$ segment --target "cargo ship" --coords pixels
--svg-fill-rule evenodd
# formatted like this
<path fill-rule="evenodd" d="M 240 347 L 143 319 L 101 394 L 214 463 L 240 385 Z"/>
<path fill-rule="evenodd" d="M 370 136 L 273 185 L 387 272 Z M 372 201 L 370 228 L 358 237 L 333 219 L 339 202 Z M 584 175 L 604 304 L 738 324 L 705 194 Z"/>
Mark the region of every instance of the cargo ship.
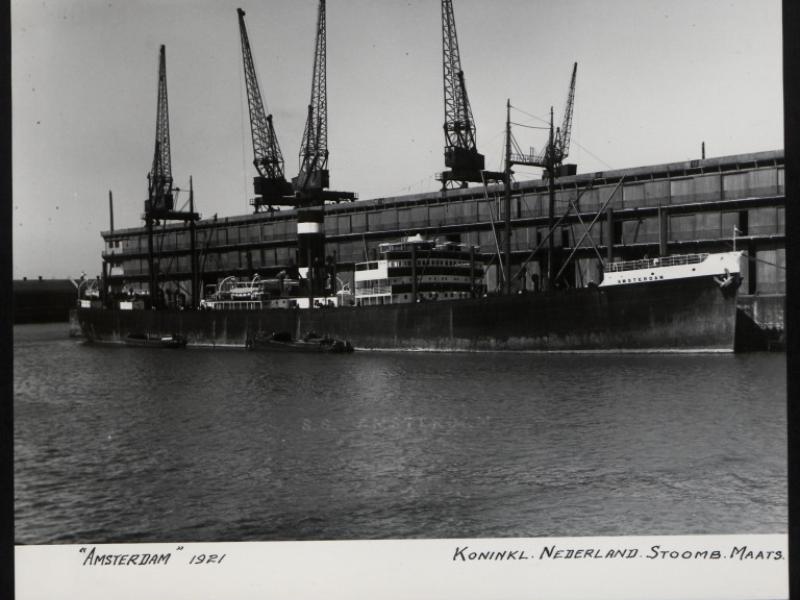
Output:
<path fill-rule="evenodd" d="M 737 300 L 743 252 L 689 254 L 610 263 L 600 283 L 583 288 L 541 291 L 535 289 L 508 295 L 489 294 L 482 285 L 483 259 L 471 247 L 416 238 L 382 245 L 380 259 L 356 264 L 356 293 L 337 297 L 296 295 L 304 283 L 279 277 L 278 281 L 224 282 L 202 303 L 203 310 L 156 310 L 119 308 L 81 308 L 76 312 L 83 335 L 90 341 L 123 342 L 131 330 L 152 335 L 181 335 L 190 347 L 248 347 L 248 342 L 263 332 L 284 331 L 299 339 L 311 331 L 323 336 L 350 341 L 356 349 L 454 351 L 734 351 Z"/>
<path fill-rule="evenodd" d="M 562 127 L 556 127 L 551 109 L 548 143 L 537 153 L 512 153 L 510 100 L 506 106 L 506 151 L 504 171 L 487 171 L 475 144 L 475 132 L 457 52 L 451 0 L 442 0 L 445 95 L 445 170 L 440 192 L 358 201 L 355 193 L 329 190 L 325 80 L 325 1 L 320 0 L 311 100 L 301 149 L 299 175 L 287 181 L 270 114 L 264 114 L 242 11 L 238 11 L 256 168 L 252 215 L 203 221 L 195 210 L 190 177 L 188 211 L 177 209 L 170 162 L 164 47 L 160 51 L 156 142 L 142 227 L 115 231 L 110 191 L 111 226 L 105 237 L 100 300 L 76 309 L 75 323 L 89 340 L 118 342 L 130 334 L 181 335 L 190 346 L 242 347 L 261 333 L 287 332 L 296 340 L 311 332 L 371 349 L 574 351 L 734 351 L 739 283 L 752 298 L 758 281 L 781 269 L 782 157 L 777 153 L 700 161 L 580 175 L 567 158 L 577 63 L 573 68 Z M 513 165 L 543 168 L 541 181 L 513 182 Z M 752 322 L 761 311 L 761 296 L 753 303 Z M 759 227 L 768 218 L 776 222 L 774 231 Z M 736 252 L 736 233 L 747 250 Z M 555 206 L 568 207 L 558 216 Z"/>

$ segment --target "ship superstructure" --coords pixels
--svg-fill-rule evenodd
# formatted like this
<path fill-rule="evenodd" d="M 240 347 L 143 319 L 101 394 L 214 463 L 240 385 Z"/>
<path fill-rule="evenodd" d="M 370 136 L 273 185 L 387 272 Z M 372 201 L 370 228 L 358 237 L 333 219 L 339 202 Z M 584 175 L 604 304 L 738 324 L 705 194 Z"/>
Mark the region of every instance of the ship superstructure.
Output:
<path fill-rule="evenodd" d="M 613 262 L 607 265 L 600 287 L 620 286 L 656 282 L 692 279 L 702 277 L 711 277 L 722 287 L 738 286 L 741 281 L 741 267 L 744 256 L 740 250 L 731 252 L 710 254 L 705 253 L 682 255 L 674 255 L 663 257 Z"/>
<path fill-rule="evenodd" d="M 380 259 L 355 263 L 355 305 L 364 306 L 429 301 L 465 299 L 481 296 L 485 291 L 483 267 L 483 258 L 474 247 L 446 240 L 440 241 L 425 239 L 418 235 L 408 237 L 400 241 L 379 244 Z"/>

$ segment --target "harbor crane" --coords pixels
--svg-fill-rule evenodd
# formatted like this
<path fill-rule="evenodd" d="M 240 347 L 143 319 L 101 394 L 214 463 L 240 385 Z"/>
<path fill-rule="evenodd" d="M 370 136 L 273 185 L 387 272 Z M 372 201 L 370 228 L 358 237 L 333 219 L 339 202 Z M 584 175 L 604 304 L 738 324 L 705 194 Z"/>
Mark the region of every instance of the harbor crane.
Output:
<path fill-rule="evenodd" d="M 145 206 L 145 213 L 158 213 L 172 210 L 174 206 L 172 183 L 171 157 L 167 91 L 165 45 L 161 45 L 159 56 L 157 111 L 154 157 L 150 173 L 148 175 L 148 201 Z"/>
<path fill-rule="evenodd" d="M 358 199 L 353 192 L 332 191 L 328 190 L 330 180 L 328 166 L 329 151 L 328 146 L 327 83 L 326 54 L 326 0 L 319 0 L 310 103 L 307 108 L 307 117 L 299 154 L 300 164 L 298 176 L 292 179 L 292 184 L 298 204 L 304 204 L 328 201 L 340 202 Z"/>
<path fill-rule="evenodd" d="M 170 144 L 166 68 L 165 46 L 161 44 L 159 56 L 156 132 L 154 156 L 151 170 L 148 174 L 148 198 L 145 202 L 144 219 L 147 228 L 149 290 L 151 301 L 156 307 L 160 307 L 162 302 L 158 286 L 159 264 L 155 261 L 153 238 L 153 228 L 157 223 L 169 221 L 181 221 L 190 223 L 191 254 L 191 302 L 195 305 L 198 301 L 198 288 L 195 250 L 195 221 L 200 218 L 198 213 L 194 212 L 193 193 L 190 193 L 190 211 L 175 210 L 174 201 L 174 193 L 178 191 L 173 185 Z"/>
<path fill-rule="evenodd" d="M 562 124 L 560 128 L 554 128 L 552 106 L 550 112 L 550 133 L 547 145 L 538 153 L 531 151 L 528 155 L 519 151 L 510 154 L 509 160 L 512 165 L 517 164 L 544 168 L 547 177 L 554 177 L 575 173 L 574 165 L 564 165 L 563 161 L 569 154 L 574 103 L 577 61 L 573 66 Z"/>
<path fill-rule="evenodd" d="M 272 114 L 267 114 L 258 81 L 245 22 L 245 11 L 239 7 L 237 10 L 242 48 L 244 75 L 247 94 L 254 158 L 253 162 L 258 174 L 253 181 L 255 196 L 251 201 L 256 213 L 265 208 L 270 208 L 274 205 L 283 205 L 290 204 L 284 197 L 293 195 L 293 188 L 284 175 L 284 161 L 274 128 Z"/>
<path fill-rule="evenodd" d="M 444 154 L 445 166 L 451 169 L 440 173 L 437 177 L 442 183 L 443 191 L 459 182 L 459 187 L 467 187 L 468 182 L 484 182 L 488 179 L 501 180 L 504 174 L 484 171 L 485 161 L 484 155 L 478 152 L 476 142 L 476 129 L 466 89 L 464 74 L 461 65 L 452 0 L 441 0 L 442 26 L 444 108 L 445 112 L 444 128 L 445 142 Z"/>
<path fill-rule="evenodd" d="M 308 107 L 308 113 L 299 155 L 300 161 L 299 174 L 291 180 L 294 193 L 293 205 L 297 207 L 297 265 L 307 278 L 309 298 L 336 290 L 325 290 L 326 281 L 335 281 L 330 272 L 330 265 L 335 262 L 333 258 L 325 256 L 324 203 L 357 200 L 356 193 L 329 190 L 328 150 L 327 137 L 328 130 L 326 64 L 326 0 L 319 0 L 312 80 L 311 98 Z"/>
<path fill-rule="evenodd" d="M 562 125 L 555 133 L 554 138 L 554 150 L 555 154 L 552 159 L 553 165 L 559 168 L 563 166 L 563 161 L 568 155 L 569 151 L 574 103 L 575 87 L 577 67 L 577 62 L 575 62 L 573 67 Z"/>
<path fill-rule="evenodd" d="M 300 151 L 300 164 L 298 176 L 292 180 L 296 194 L 302 195 L 312 195 L 329 187 L 329 172 L 327 168 L 329 155 L 327 144 L 327 92 L 326 69 L 326 19 L 325 0 L 320 0 L 319 4 L 310 101 Z"/>

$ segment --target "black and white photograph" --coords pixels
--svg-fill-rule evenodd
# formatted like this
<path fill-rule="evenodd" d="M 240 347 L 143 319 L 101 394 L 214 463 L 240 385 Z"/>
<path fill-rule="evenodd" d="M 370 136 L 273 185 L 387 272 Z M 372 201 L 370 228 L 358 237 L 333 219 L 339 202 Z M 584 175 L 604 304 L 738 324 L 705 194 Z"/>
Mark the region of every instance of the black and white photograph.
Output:
<path fill-rule="evenodd" d="M 145 577 L 180 560 L 210 573 L 234 569 L 245 542 L 276 542 L 275 550 L 363 540 L 378 554 L 383 542 L 444 544 L 443 566 L 518 559 L 591 558 L 594 570 L 625 559 L 727 569 L 761 568 L 787 575 L 786 196 L 781 4 L 779 0 L 628 1 L 418 0 L 12 0 L 14 540 L 18 553 L 64 546 L 76 568 L 135 565 Z M 18 598 L 48 598 L 50 583 L 65 597 L 125 597 L 118 588 L 87 591 L 67 574 L 42 582 L 18 564 Z M 532 598 L 531 590 L 514 589 L 494 597 Z M 300 597 L 271 594 L 230 593 L 231 598 Z M 669 536 L 686 536 L 686 546 L 664 544 Z M 451 597 L 444 582 L 429 597 Z"/>

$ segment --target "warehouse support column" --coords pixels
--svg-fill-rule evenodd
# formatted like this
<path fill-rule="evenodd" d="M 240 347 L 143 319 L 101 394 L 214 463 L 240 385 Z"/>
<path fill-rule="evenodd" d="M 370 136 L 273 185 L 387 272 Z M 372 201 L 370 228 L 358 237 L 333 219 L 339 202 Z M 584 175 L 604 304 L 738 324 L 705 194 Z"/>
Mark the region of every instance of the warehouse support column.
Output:
<path fill-rule="evenodd" d="M 748 284 L 748 288 L 747 293 L 751 295 L 755 294 L 758 289 L 757 274 L 756 251 L 756 246 L 754 241 L 751 238 L 747 243 L 747 254 L 748 258 L 747 262 Z"/>
<path fill-rule="evenodd" d="M 475 291 L 475 248 L 471 244 L 470 249 L 470 297 L 474 299 L 476 295 Z"/>
<path fill-rule="evenodd" d="M 190 262 L 191 284 L 191 308 L 196 310 L 199 306 L 199 290 L 198 269 L 196 247 L 196 229 L 194 215 L 194 206 L 192 178 L 190 176 L 190 193 L 189 197 L 190 207 L 190 213 L 193 217 L 190 221 Z"/>
<path fill-rule="evenodd" d="M 307 246 L 307 257 L 306 262 L 308 266 L 307 275 L 309 309 L 313 308 L 313 303 L 315 292 L 315 277 L 314 268 L 312 262 L 313 262 L 312 249 Z"/>
<path fill-rule="evenodd" d="M 334 295 L 334 299 L 335 305 L 339 306 L 338 283 L 338 258 L 337 251 L 334 250 L 332 256 L 332 260 L 330 268 L 330 293 Z"/>
<path fill-rule="evenodd" d="M 417 282 L 417 256 L 416 245 L 412 243 L 411 246 L 411 284 L 412 302 L 415 303 L 417 302 L 418 291 Z"/>
<path fill-rule="evenodd" d="M 659 233 L 659 256 L 666 256 L 668 252 L 668 223 L 669 216 L 667 207 L 659 204 L 658 211 Z"/>
<path fill-rule="evenodd" d="M 149 215 L 145 216 L 146 223 L 148 250 L 148 292 L 150 300 L 150 304 L 152 308 L 160 308 L 160 303 L 158 298 L 156 268 L 154 257 L 153 238 L 153 218 Z"/>

